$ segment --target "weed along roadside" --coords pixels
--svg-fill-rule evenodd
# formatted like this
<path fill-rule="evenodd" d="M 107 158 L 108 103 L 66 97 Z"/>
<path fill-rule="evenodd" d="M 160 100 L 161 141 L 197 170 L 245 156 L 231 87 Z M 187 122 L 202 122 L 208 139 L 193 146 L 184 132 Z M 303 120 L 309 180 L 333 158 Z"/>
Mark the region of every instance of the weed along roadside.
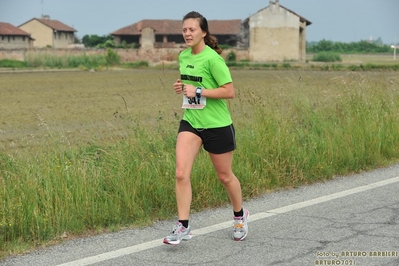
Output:
<path fill-rule="evenodd" d="M 180 97 L 175 97 L 171 88 L 178 72 L 174 65 L 137 68 L 121 68 L 117 71 L 107 71 L 106 67 L 93 71 L 58 71 L 2 73 L 0 81 L 0 178 L 1 182 L 0 211 L 0 245 L 2 258 L 78 236 L 118 230 L 129 227 L 146 226 L 157 220 L 170 219 L 171 209 L 175 208 L 174 187 L 174 149 L 177 125 L 182 114 Z M 350 71 L 344 68 L 339 71 L 323 71 L 318 68 L 296 68 L 291 62 L 288 67 L 258 67 L 250 70 L 245 67 L 232 67 L 232 76 L 237 90 L 235 98 L 228 101 L 237 132 L 237 150 L 235 154 L 235 173 L 241 179 L 243 195 L 248 199 L 279 188 L 295 187 L 346 174 L 397 163 L 399 150 L 399 78 L 395 70 Z M 202 195 L 194 193 L 192 205 L 195 210 L 228 204 L 228 199 L 209 164 L 207 154 L 200 151 L 192 175 L 193 188 L 201 186 Z"/>

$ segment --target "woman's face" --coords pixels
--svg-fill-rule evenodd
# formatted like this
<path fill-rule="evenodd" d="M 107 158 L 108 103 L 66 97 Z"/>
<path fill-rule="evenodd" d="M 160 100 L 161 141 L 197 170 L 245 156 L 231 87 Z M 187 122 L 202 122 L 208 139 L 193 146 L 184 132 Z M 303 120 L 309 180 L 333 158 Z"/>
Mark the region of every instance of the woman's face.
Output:
<path fill-rule="evenodd" d="M 199 24 L 199 20 L 194 18 L 190 18 L 183 21 L 183 36 L 187 45 L 188 46 L 192 48 L 197 46 L 199 43 L 203 42 L 203 39 L 206 35 L 206 33 L 202 31 Z"/>

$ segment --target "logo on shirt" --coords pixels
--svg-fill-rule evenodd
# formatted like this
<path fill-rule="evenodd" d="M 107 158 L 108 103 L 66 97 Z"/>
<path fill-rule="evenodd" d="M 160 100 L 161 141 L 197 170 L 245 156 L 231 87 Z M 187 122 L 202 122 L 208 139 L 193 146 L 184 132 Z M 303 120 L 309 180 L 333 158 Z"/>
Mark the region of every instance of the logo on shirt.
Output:
<path fill-rule="evenodd" d="M 194 66 L 192 65 L 187 65 L 186 68 L 194 69 Z"/>
<path fill-rule="evenodd" d="M 185 80 L 197 82 L 202 82 L 202 77 L 198 76 L 187 75 L 185 74 L 181 74 L 181 80 Z"/>

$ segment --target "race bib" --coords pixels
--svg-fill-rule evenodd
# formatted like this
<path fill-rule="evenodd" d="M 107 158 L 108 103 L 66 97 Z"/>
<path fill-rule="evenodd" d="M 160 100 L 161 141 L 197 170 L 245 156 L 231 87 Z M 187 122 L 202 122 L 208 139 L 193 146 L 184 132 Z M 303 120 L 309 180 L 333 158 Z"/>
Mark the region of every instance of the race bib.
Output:
<path fill-rule="evenodd" d="M 183 101 L 182 108 L 185 109 L 203 109 L 206 105 L 206 97 L 201 97 L 198 103 L 198 99 L 196 97 L 190 98 L 186 98 L 188 97 L 183 96 Z"/>

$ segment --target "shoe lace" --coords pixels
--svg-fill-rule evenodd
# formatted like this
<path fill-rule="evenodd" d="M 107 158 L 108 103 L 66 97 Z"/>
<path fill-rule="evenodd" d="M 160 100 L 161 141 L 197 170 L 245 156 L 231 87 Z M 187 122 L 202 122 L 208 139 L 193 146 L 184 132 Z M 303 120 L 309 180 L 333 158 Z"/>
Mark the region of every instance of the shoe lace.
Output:
<path fill-rule="evenodd" d="M 172 234 L 177 234 L 181 232 L 183 228 L 183 227 L 181 223 L 179 223 L 175 225 L 172 231 Z"/>
<path fill-rule="evenodd" d="M 233 225 L 234 229 L 240 229 L 244 228 L 243 218 L 241 217 L 239 218 L 235 218 L 234 221 Z"/>

